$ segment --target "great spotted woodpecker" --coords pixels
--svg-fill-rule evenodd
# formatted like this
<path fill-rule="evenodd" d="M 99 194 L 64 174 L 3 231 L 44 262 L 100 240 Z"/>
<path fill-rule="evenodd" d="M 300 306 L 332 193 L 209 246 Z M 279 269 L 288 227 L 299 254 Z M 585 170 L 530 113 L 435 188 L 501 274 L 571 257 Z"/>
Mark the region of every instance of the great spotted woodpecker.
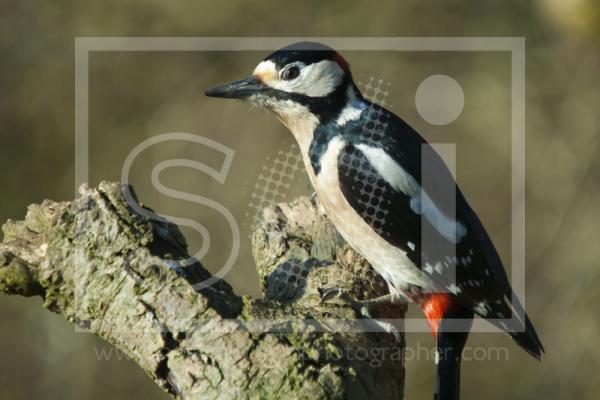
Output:
<path fill-rule="evenodd" d="M 274 112 L 293 134 L 299 145 L 310 180 L 329 217 L 345 240 L 369 262 L 387 282 L 391 295 L 414 302 L 422 308 L 437 342 L 438 360 L 435 399 L 458 399 L 461 356 L 475 313 L 509 334 L 524 349 L 539 360 L 544 350 L 532 324 L 512 290 L 498 253 L 476 214 L 466 200 L 443 161 L 435 152 L 423 158 L 428 143 L 401 118 L 364 98 L 355 84 L 347 61 L 333 49 L 318 43 L 302 42 L 278 50 L 259 63 L 250 77 L 205 91 L 208 97 L 242 98 Z M 423 186 L 424 168 L 428 171 L 429 186 Z M 452 201 L 448 201 L 444 188 L 451 188 Z"/>

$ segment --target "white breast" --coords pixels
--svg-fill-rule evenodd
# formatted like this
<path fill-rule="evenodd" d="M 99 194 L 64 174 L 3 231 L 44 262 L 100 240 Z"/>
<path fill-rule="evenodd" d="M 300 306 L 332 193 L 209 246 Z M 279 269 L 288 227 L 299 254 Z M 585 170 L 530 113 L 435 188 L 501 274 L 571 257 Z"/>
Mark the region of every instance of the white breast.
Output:
<path fill-rule="evenodd" d="M 362 218 L 347 201 L 340 189 L 338 174 L 338 157 L 340 152 L 346 144 L 341 138 L 337 137 L 331 140 L 326 151 L 321 158 L 320 162 L 321 168 L 317 177 L 312 177 L 319 200 L 323 205 L 328 215 L 340 233 L 353 249 L 359 252 L 384 278 L 390 286 L 390 290 L 400 290 L 411 284 L 426 288 L 432 288 L 431 280 L 419 270 L 403 251 L 393 246 L 376 233 Z M 310 163 L 306 167 L 311 170 Z M 303 159 L 308 160 L 308 154 Z"/>
<path fill-rule="evenodd" d="M 433 288 L 431 280 L 416 267 L 403 251 L 391 245 L 377 234 L 348 203 L 340 189 L 338 174 L 338 159 L 340 152 L 346 144 L 339 136 L 329 142 L 327 149 L 320 159 L 320 169 L 318 177 L 314 174 L 309 155 L 309 148 L 313 138 L 313 133 L 318 123 L 318 119 L 303 106 L 295 105 L 295 107 L 280 107 L 279 117 L 290 130 L 299 144 L 308 175 L 322 205 L 339 232 L 352 248 L 362 255 L 388 283 L 391 291 L 401 291 L 408 285 L 415 285 L 425 289 Z"/>

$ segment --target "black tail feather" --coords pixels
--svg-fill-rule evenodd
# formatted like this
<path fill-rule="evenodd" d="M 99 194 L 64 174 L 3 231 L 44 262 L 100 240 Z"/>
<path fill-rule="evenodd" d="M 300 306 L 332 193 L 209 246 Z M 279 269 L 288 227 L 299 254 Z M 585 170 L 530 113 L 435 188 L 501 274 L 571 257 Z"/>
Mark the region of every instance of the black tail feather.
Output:
<path fill-rule="evenodd" d="M 508 331 L 509 335 L 526 351 L 536 359 L 541 360 L 541 357 L 545 350 L 537 333 L 532 323 L 526 313 L 523 307 L 515 293 L 511 291 L 512 297 L 510 300 L 518 318 L 522 321 L 520 328 L 516 331 Z"/>
<path fill-rule="evenodd" d="M 434 400 L 459 400 L 460 396 L 460 369 L 461 359 L 460 354 L 456 354 L 452 351 L 441 351 L 437 354 L 444 354 L 445 358 L 440 355 L 438 361 L 435 387 Z"/>
<path fill-rule="evenodd" d="M 525 322 L 524 331 L 512 331 L 508 333 L 515 341 L 521 347 L 531 355 L 540 361 L 543 353 L 545 353 L 545 350 L 531 322 L 525 313 Z"/>

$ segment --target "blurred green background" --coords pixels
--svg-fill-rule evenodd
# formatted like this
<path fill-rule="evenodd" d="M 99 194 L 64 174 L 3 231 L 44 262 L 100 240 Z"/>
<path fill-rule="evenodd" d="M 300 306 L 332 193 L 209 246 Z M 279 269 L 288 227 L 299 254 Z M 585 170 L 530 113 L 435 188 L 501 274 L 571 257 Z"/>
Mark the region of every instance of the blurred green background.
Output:
<path fill-rule="evenodd" d="M 596 266 L 600 250 L 598 244 L 600 92 L 600 3 L 594 0 L 480 1 L 279 2 L 140 1 L 48 2 L 0 0 L 0 221 L 23 218 L 28 204 L 46 199 L 67 200 L 74 196 L 74 39 L 83 36 L 521 36 L 526 38 L 526 177 L 527 307 L 548 352 L 542 363 L 537 363 L 500 334 L 472 334 L 468 345 L 501 348 L 499 354 L 463 363 L 463 398 L 472 399 L 597 398 L 600 382 L 596 377 L 600 361 L 599 331 L 600 275 Z M 275 118 L 239 102 L 205 99 L 203 89 L 247 75 L 266 52 L 95 52 L 90 55 L 90 183 L 120 179 L 123 162 L 134 146 L 155 135 L 168 132 L 187 132 L 210 137 L 236 152 L 224 186 L 192 170 L 166 170 L 161 181 L 174 188 L 216 199 L 229 209 L 239 222 L 242 235 L 240 258 L 226 277 L 239 293 L 258 295 L 258 283 L 248 249 L 248 233 L 256 211 L 253 196 L 261 185 L 260 176 L 273 167 L 275 157 L 295 151 L 289 134 Z M 345 52 L 358 82 L 367 83 L 371 77 L 382 80 L 389 93 L 384 102 L 432 141 L 457 143 L 457 176 L 463 190 L 483 219 L 510 271 L 510 57 L 508 53 L 425 53 Z M 106 344 L 88 334 L 78 333 L 61 318 L 41 309 L 41 301 L 0 295 L 0 399 L 33 399 L 166 398 L 137 367 Z M 142 201 L 162 213 L 191 219 L 207 226 L 213 242 L 204 262 L 211 271 L 218 271 L 230 252 L 228 227 L 214 210 L 161 195 L 150 184 L 150 169 L 159 162 L 173 158 L 199 160 L 219 169 L 223 156 L 196 144 L 172 142 L 148 149 L 134 162 L 130 177 Z M 457 120 L 446 126 L 430 126 L 415 110 L 415 89 L 431 74 L 447 74 L 459 82 L 465 95 L 465 108 Z M 431 398 L 435 365 L 423 352 L 407 361 L 407 399 Z M 276 200 L 287 200 L 309 192 L 307 179 L 300 170 Z M 427 334 L 407 334 L 409 349 L 432 348 L 434 340 Z M 193 252 L 201 246 L 200 236 L 192 229 L 184 228 Z"/>

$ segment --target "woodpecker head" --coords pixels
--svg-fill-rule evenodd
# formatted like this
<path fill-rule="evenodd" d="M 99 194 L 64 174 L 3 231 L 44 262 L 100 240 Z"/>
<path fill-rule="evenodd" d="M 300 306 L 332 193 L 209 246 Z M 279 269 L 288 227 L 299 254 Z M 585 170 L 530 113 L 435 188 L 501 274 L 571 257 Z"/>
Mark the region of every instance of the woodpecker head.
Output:
<path fill-rule="evenodd" d="M 267 57 L 257 65 L 250 77 L 214 88 L 205 92 L 206 96 L 226 98 L 246 99 L 254 104 L 272 111 L 288 126 L 296 124 L 302 119 L 315 118 L 322 123 L 338 115 L 349 101 L 355 100 L 360 94 L 352 79 L 348 63 L 334 50 L 322 44 L 313 42 L 300 42 L 278 50 Z"/>

